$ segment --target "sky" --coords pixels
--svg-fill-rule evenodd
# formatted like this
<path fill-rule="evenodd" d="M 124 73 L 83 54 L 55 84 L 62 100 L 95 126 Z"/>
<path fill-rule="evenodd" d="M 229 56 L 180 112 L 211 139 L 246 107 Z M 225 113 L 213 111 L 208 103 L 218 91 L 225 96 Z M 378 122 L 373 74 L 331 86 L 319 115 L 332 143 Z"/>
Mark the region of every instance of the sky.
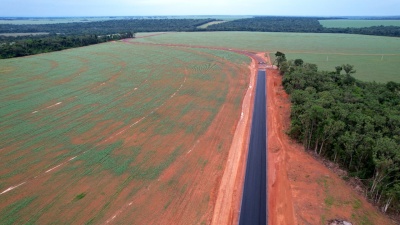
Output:
<path fill-rule="evenodd" d="M 276 15 L 309 16 L 396 16 L 400 15 L 400 0 L 385 0 L 381 1 L 373 0 L 303 0 L 299 1 L 293 0 L 201 0 L 197 1 L 185 0 L 0 0 L 0 17 L 46 17 L 69 16 L 135 16 L 158 15 Z"/>

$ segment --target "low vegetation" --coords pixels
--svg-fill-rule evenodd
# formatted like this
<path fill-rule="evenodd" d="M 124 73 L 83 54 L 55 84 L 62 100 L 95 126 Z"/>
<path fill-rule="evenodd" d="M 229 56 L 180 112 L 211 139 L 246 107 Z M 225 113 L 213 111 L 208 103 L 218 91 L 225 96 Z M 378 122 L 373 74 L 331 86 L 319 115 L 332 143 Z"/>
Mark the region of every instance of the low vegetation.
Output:
<path fill-rule="evenodd" d="M 395 20 L 362 20 L 342 19 L 337 19 L 333 20 L 329 19 L 324 19 L 326 20 L 321 20 L 319 21 L 322 26 L 328 28 L 345 28 L 349 27 L 354 28 L 368 27 L 379 26 L 400 26 L 400 21 L 399 19 Z"/>
<path fill-rule="evenodd" d="M 320 69 L 325 70 L 332 70 L 336 65 L 349 64 L 354 65 L 357 69 L 358 73 L 352 75 L 358 79 L 365 81 L 387 82 L 390 81 L 400 82 L 399 69 L 400 54 L 397 49 L 400 44 L 400 38 L 369 36 L 365 35 L 298 33 L 246 32 L 184 32 L 180 33 L 170 33 L 146 38 L 136 39 L 133 41 L 148 43 L 199 45 L 241 49 L 255 51 L 266 51 L 271 52 L 271 58 L 275 57 L 272 52 L 281 51 L 285 52 L 286 56 L 293 59 L 300 58 L 310 63 L 317 64 Z"/>
<path fill-rule="evenodd" d="M 346 64 L 336 66 L 333 72 L 319 71 L 317 65 L 306 63 L 299 59 L 287 61 L 284 53 L 276 52 L 276 63 L 284 77 L 282 83 L 292 102 L 290 135 L 303 144 L 306 149 L 314 150 L 316 154 L 322 155 L 346 168 L 350 174 L 363 180 L 367 188 L 366 193 L 373 202 L 381 206 L 383 212 L 390 210 L 397 212 L 400 208 L 400 88 L 400 83 L 390 82 L 383 84 L 372 82 L 364 82 L 356 79 L 352 76 L 356 71 L 352 65 Z"/>
<path fill-rule="evenodd" d="M 191 207 L 180 219 L 196 223 L 196 214 L 208 215 L 209 203 L 201 200 L 215 188 L 224 170 L 218 171 L 219 175 L 210 177 L 210 170 L 225 162 L 232 137 L 231 133 L 224 132 L 233 127 L 240 116 L 241 101 L 235 102 L 237 98 L 241 99 L 248 86 L 246 73 L 249 61 L 247 57 L 226 51 L 141 45 L 117 41 L 63 51 L 26 57 L 0 60 L 0 102 L 4 103 L 0 111 L 2 134 L 0 138 L 1 159 L 0 170 L 0 193 L 13 186 L 24 183 L 1 196 L 0 207 L 0 221 L 21 224 L 46 224 L 50 221 L 59 224 L 104 223 L 123 207 L 128 206 L 115 220 L 130 221 L 134 224 L 148 224 L 149 218 L 161 221 L 167 213 L 175 217 L 175 210 Z M 203 137 L 214 130 L 208 129 L 216 120 L 222 109 L 226 117 L 219 125 L 217 134 L 204 141 Z M 183 198 L 188 195 L 199 204 L 186 204 Z M 153 204 L 157 202 L 170 202 L 169 207 L 164 204 Z M 160 189 L 167 184 L 171 184 L 169 189 Z M 220 151 L 215 151 L 223 140 Z M 200 195 L 191 195 L 193 189 Z M 193 148 L 204 143 L 205 147 Z M 212 146 L 207 140 L 215 141 Z"/>

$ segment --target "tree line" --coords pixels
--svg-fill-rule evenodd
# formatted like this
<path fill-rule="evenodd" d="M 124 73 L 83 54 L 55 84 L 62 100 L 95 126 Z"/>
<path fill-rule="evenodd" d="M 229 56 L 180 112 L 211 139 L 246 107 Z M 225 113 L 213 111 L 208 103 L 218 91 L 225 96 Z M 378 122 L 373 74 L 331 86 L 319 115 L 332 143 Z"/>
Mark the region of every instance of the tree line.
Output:
<path fill-rule="evenodd" d="M 123 19 L 119 20 L 111 20 L 103 21 L 66 23 L 50 24 L 26 24 L 22 25 L 0 24 L 0 33 L 27 33 L 44 32 L 70 35 L 87 34 L 91 35 L 95 34 L 99 35 L 104 34 L 120 33 L 121 31 L 144 32 L 153 32 L 176 31 L 192 31 L 197 30 L 197 27 L 210 22 L 215 21 L 215 19 Z"/>
<path fill-rule="evenodd" d="M 291 114 L 291 126 L 289 132 L 290 136 L 303 144 L 305 148 L 334 162 L 339 164 L 344 168 L 348 170 L 350 175 L 360 178 L 367 187 L 366 194 L 373 202 L 381 206 L 382 211 L 385 212 L 389 209 L 398 214 L 400 209 L 400 83 L 390 82 L 384 84 L 373 82 L 364 82 L 356 79 L 351 75 L 356 72 L 352 65 L 346 64 L 337 66 L 333 72 L 319 71 L 317 65 L 306 63 L 301 59 L 287 60 L 284 53 L 276 52 L 276 62 L 283 76 L 282 85 L 289 95 L 292 103 Z"/>
<path fill-rule="evenodd" d="M 5 37 L 0 35 L 0 58 L 6 58 L 22 56 L 83 46 L 90 44 L 95 44 L 110 40 L 129 37 L 129 33 L 142 32 L 187 31 L 251 31 L 274 32 L 292 32 L 315 33 L 341 33 L 373 35 L 390 36 L 400 37 L 400 27 L 392 26 L 380 26 L 364 28 L 325 28 L 320 24 L 318 20 L 327 19 L 322 17 L 253 17 L 255 18 L 240 19 L 212 25 L 205 28 L 198 28 L 198 26 L 217 20 L 215 19 L 130 19 L 99 21 L 81 23 L 37 24 L 14 25 L 12 24 L 0 24 L 0 33 L 29 33 L 46 32 L 50 35 L 27 36 L 21 37 Z M 108 35 L 114 35 L 111 39 Z"/>
<path fill-rule="evenodd" d="M 368 35 L 387 36 L 400 37 L 400 26 L 376 26 L 360 28 L 324 28 L 319 22 L 319 20 L 328 19 L 323 17 L 270 17 L 258 17 L 235 20 L 209 26 L 206 30 L 213 31 L 249 31 L 272 32 L 291 32 L 314 33 L 338 33 L 357 34 Z"/>
<path fill-rule="evenodd" d="M 66 49 L 91 45 L 110 41 L 117 40 L 134 37 L 134 33 L 130 32 L 121 33 L 102 35 L 59 35 L 55 34 L 46 36 L 31 36 L 27 38 L 12 38 L 8 41 L 0 44 L 0 59 L 19 57 L 36 54 L 62 50 Z"/>
<path fill-rule="evenodd" d="M 215 20 L 216 19 L 129 19 L 125 20 L 113 20 L 82 23 L 77 22 L 73 23 L 45 24 L 30 24 L 22 25 L 0 24 L 0 33 L 28 33 L 47 32 L 49 35 L 6 37 L 0 35 L 0 59 L 25 56 L 35 54 L 63 50 L 63 49 L 79 47 L 106 42 L 108 41 L 134 37 L 135 32 L 175 31 L 194 31 L 199 26 Z"/>

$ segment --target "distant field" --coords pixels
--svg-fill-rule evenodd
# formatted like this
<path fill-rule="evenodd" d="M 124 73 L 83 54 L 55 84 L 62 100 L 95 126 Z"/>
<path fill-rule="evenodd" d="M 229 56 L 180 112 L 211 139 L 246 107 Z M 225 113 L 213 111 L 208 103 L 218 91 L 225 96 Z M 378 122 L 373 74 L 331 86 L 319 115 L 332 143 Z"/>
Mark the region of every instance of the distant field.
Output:
<path fill-rule="evenodd" d="M 208 27 L 209 26 L 216 24 L 218 24 L 223 23 L 228 21 L 212 21 L 214 22 L 210 22 L 197 27 L 198 28 L 203 28 L 203 29 Z"/>
<path fill-rule="evenodd" d="M 173 43 L 195 45 L 227 47 L 258 51 L 268 51 L 273 54 L 277 51 L 281 51 L 287 54 L 288 59 L 301 58 L 308 62 L 318 64 L 320 69 L 333 71 L 335 66 L 347 63 L 354 64 L 357 71 L 354 77 L 367 81 L 373 81 L 382 82 L 393 81 L 400 82 L 400 45 L 400 38 L 342 34 L 284 33 L 240 32 L 196 32 L 194 33 L 172 33 L 135 40 L 134 41 L 154 43 Z"/>
<path fill-rule="evenodd" d="M 50 33 L 42 32 L 38 32 L 36 33 L 0 33 L 1 36 L 14 36 L 12 37 L 21 36 L 37 35 L 46 35 Z"/>
<path fill-rule="evenodd" d="M 218 16 L 209 15 L 205 16 L 129 16 L 123 17 L 125 16 L 111 17 L 69 17 L 61 18 L 63 17 L 57 18 L 59 17 L 51 18 L 40 18 L 42 17 L 34 18 L 17 18 L 9 19 L 11 18 L 6 19 L 0 17 L 0 24 L 12 24 L 16 25 L 27 24 L 53 24 L 60 23 L 83 22 L 89 22 L 109 20 L 128 19 L 206 19 L 210 18 L 227 21 L 246 18 L 250 18 L 252 16 Z"/>
<path fill-rule="evenodd" d="M 348 20 L 342 19 L 340 20 L 319 20 L 320 24 L 325 27 L 330 28 L 348 28 L 346 27 L 355 28 L 367 27 L 376 26 L 400 26 L 400 20 Z"/>
<path fill-rule="evenodd" d="M 250 61 L 247 57 L 225 51 L 137 45 L 123 42 L 112 42 L 103 44 L 21 58 L 0 60 L 0 153 L 0 224 L 102 224 L 108 222 L 138 224 L 200 224 L 209 221 L 221 177 L 236 124 L 240 117 L 241 102 L 248 85 L 248 65 Z"/>
<path fill-rule="evenodd" d="M 117 18 L 103 17 L 89 17 L 91 18 L 83 17 L 69 17 L 65 18 L 36 18 L 16 19 L 8 20 L 10 19 L 5 20 L 0 18 L 0 24 L 12 24 L 16 25 L 29 24 L 51 24 L 62 23 L 83 22 L 90 22 L 108 20 L 115 19 Z"/>

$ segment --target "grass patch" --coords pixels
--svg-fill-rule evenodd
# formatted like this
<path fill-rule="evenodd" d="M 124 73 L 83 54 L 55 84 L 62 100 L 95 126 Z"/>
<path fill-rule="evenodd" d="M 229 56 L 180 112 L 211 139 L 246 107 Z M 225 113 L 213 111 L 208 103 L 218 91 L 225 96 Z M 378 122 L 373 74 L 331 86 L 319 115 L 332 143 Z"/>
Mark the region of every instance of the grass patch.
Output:
<path fill-rule="evenodd" d="M 172 199 L 169 199 L 167 203 L 165 204 L 163 208 L 164 208 L 165 211 L 171 203 L 172 201 Z"/>
<path fill-rule="evenodd" d="M 202 170 L 204 169 L 208 162 L 208 160 L 201 158 L 198 159 L 198 164 L 201 166 Z"/>
<path fill-rule="evenodd" d="M 217 148 L 217 152 L 220 153 L 222 152 L 222 143 L 219 143 Z"/>
<path fill-rule="evenodd" d="M 358 28 L 376 26 L 400 26 L 400 20 L 352 20 L 342 19 L 339 19 L 335 20 L 319 20 L 319 22 L 323 27 L 330 28 L 348 28 L 346 27 L 353 28 Z"/>
<path fill-rule="evenodd" d="M 331 196 L 327 196 L 324 201 L 326 206 L 329 208 L 333 206 L 332 205 L 334 204 L 334 198 Z"/>
<path fill-rule="evenodd" d="M 352 206 L 354 207 L 352 208 L 356 210 L 360 208 L 362 204 L 360 200 L 359 199 L 355 199 L 353 202 Z"/>
<path fill-rule="evenodd" d="M 79 156 L 76 160 L 83 160 L 85 163 L 85 174 L 88 175 L 93 174 L 95 169 L 97 165 L 101 165 L 103 169 L 108 170 L 119 176 L 126 172 L 128 169 L 130 164 L 134 161 L 136 157 L 140 152 L 141 148 L 137 147 L 131 148 L 131 153 L 128 157 L 123 155 L 114 155 L 113 152 L 117 149 L 122 147 L 122 141 L 117 142 L 109 145 L 104 148 L 105 149 L 99 150 L 93 150 Z"/>
<path fill-rule="evenodd" d="M 22 222 L 20 221 L 18 222 L 22 215 L 20 215 L 20 211 L 29 206 L 37 197 L 38 196 L 31 196 L 33 197 L 28 197 L 20 200 L 8 206 L 4 209 L 1 212 L 1 224 L 19 224 Z"/>
<path fill-rule="evenodd" d="M 82 193 L 78 194 L 75 198 L 75 200 L 79 200 L 83 199 L 86 195 L 86 193 Z"/>

